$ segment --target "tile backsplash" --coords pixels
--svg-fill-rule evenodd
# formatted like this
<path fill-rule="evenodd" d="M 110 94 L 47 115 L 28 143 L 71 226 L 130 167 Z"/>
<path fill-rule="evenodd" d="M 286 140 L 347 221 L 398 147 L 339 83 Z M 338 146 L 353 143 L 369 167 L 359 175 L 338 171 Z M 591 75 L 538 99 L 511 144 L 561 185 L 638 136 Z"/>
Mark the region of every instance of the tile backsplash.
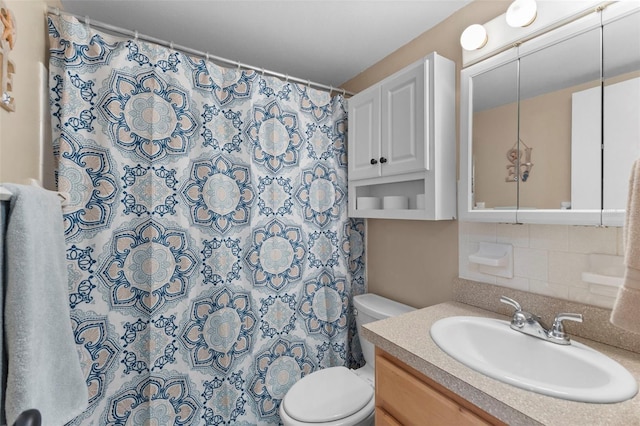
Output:
<path fill-rule="evenodd" d="M 624 228 L 553 225 L 476 223 L 477 222 L 459 222 L 459 277 L 462 278 L 501 286 L 612 309 L 617 289 L 583 281 L 581 273 L 589 271 L 589 253 L 623 256 L 622 233 Z M 468 256 L 478 251 L 480 242 L 504 243 L 514 245 L 514 278 L 502 278 L 480 272 L 477 264 L 469 262 Z"/>

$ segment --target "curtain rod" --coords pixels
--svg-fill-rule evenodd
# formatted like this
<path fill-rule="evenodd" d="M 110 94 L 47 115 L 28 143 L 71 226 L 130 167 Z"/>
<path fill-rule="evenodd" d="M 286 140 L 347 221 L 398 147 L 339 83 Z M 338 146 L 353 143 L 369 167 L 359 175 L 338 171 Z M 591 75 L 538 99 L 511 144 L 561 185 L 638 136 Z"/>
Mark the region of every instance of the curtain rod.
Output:
<path fill-rule="evenodd" d="M 140 34 L 136 31 L 133 31 L 102 22 L 92 20 L 87 16 L 83 17 L 69 12 L 63 11 L 56 7 L 48 6 L 47 9 L 49 13 L 74 17 L 79 21 L 95 28 L 105 30 L 115 34 L 127 36 L 153 43 L 159 45 L 191 55 L 197 56 L 205 59 L 230 65 L 235 67 L 253 70 L 262 74 L 265 74 L 289 81 L 296 82 L 311 87 L 310 86 L 331 92 L 343 93 L 343 96 L 348 95 L 353 96 L 354 93 L 341 89 L 308 80 L 305 80 L 262 68 L 255 67 L 247 64 L 214 55 L 179 45 L 177 45 L 172 42 L 159 39 L 151 36 Z"/>

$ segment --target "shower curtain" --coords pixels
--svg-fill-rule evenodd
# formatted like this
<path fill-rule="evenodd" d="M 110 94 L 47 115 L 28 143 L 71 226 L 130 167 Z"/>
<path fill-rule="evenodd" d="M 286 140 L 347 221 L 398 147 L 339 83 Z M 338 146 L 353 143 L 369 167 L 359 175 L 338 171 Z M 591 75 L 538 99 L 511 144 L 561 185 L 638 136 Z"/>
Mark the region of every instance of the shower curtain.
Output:
<path fill-rule="evenodd" d="M 347 219 L 346 156 L 347 117 L 343 98 L 250 71 L 224 67 L 156 45 L 104 35 L 70 17 L 49 15 L 48 21 L 50 48 L 50 101 L 59 190 L 71 193 L 64 216 L 67 244 L 71 321 L 89 392 L 89 409 L 71 424 L 128 425 L 222 425 L 277 424 L 281 399 L 296 381 L 317 369 L 338 365 L 357 366 L 362 360 L 351 311 L 352 295 L 364 292 L 364 222 Z"/>

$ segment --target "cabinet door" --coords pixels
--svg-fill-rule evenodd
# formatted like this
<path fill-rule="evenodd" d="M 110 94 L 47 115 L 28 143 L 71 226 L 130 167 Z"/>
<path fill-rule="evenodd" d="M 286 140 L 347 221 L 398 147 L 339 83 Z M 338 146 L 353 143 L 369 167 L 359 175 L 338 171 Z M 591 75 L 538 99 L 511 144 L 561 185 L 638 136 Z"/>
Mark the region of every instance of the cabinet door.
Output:
<path fill-rule="evenodd" d="M 425 139 L 425 81 L 429 81 L 425 71 L 425 62 L 421 62 L 392 78 L 381 86 L 381 116 L 382 141 L 380 162 L 383 175 L 392 175 L 427 169 L 425 163 L 425 150 L 428 143 Z"/>
<path fill-rule="evenodd" d="M 361 93 L 349 99 L 348 162 L 349 179 L 354 180 L 381 176 L 379 159 L 381 157 L 380 150 L 380 91 L 378 87 Z"/>
<path fill-rule="evenodd" d="M 483 412 L 487 419 L 482 418 L 479 414 L 472 412 L 470 409 L 481 410 L 467 402 L 463 405 L 451 399 L 432 387 L 420 378 L 385 357 L 381 356 L 381 351 L 377 348 L 375 365 L 376 377 L 375 381 L 376 403 L 376 414 L 382 411 L 387 415 L 383 415 L 381 424 L 393 424 L 389 419 L 389 417 L 403 425 L 441 425 L 476 426 L 503 425 L 500 421 Z"/>

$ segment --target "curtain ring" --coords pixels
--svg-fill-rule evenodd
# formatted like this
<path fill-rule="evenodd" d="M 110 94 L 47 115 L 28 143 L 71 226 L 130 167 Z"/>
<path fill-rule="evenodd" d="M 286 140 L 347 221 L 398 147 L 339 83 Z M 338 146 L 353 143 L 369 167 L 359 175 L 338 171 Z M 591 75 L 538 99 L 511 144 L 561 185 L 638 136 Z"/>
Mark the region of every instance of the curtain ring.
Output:
<path fill-rule="evenodd" d="M 237 65 L 237 71 L 239 72 L 241 69 L 241 63 L 238 61 L 236 61 Z"/>
<path fill-rule="evenodd" d="M 346 90 L 343 88 L 342 92 L 343 98 L 346 97 Z"/>
<path fill-rule="evenodd" d="M 330 85 L 330 86 L 329 94 L 330 96 L 333 91 L 333 87 L 334 86 Z"/>
<path fill-rule="evenodd" d="M 288 73 L 287 75 L 286 73 L 285 82 L 286 83 L 288 83 L 289 77 Z"/>
<path fill-rule="evenodd" d="M 265 68 L 263 67 L 261 73 L 261 75 L 264 79 L 265 72 Z"/>
<path fill-rule="evenodd" d="M 134 35 L 134 41 L 137 42 L 138 42 L 138 40 L 139 34 L 137 30 L 135 30 Z"/>
<path fill-rule="evenodd" d="M 210 56 L 209 52 L 206 52 L 205 55 L 205 60 L 208 61 L 209 61 L 210 57 Z"/>
<path fill-rule="evenodd" d="M 60 16 L 60 10 L 57 6 L 55 9 L 55 14 L 56 16 Z"/>
<path fill-rule="evenodd" d="M 170 49 L 173 50 L 174 50 L 174 45 L 173 41 L 170 41 L 169 44 Z"/>
<path fill-rule="evenodd" d="M 307 80 L 307 88 L 310 89 L 311 88 L 310 84 L 310 80 Z"/>
<path fill-rule="evenodd" d="M 87 30 L 89 30 L 91 20 L 90 19 L 88 15 L 86 16 L 85 17 L 85 25 L 87 26 Z"/>

